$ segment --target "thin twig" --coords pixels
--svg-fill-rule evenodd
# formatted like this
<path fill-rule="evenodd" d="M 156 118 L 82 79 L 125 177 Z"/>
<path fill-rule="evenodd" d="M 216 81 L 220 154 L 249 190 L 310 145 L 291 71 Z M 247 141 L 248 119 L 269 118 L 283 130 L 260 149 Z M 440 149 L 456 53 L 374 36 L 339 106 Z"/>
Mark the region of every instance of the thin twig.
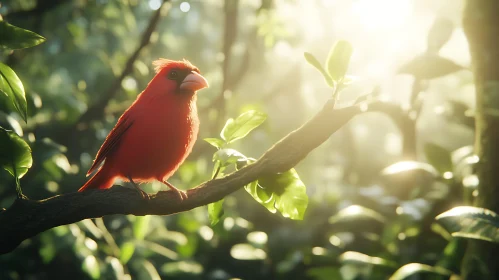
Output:
<path fill-rule="evenodd" d="M 103 236 L 103 237 L 106 242 L 110 247 L 112 252 L 115 257 L 119 257 L 120 255 L 120 250 L 114 239 L 110 233 L 107 229 L 102 218 L 97 218 L 96 220 L 95 218 L 95 223 L 98 228 L 102 232 Z"/>

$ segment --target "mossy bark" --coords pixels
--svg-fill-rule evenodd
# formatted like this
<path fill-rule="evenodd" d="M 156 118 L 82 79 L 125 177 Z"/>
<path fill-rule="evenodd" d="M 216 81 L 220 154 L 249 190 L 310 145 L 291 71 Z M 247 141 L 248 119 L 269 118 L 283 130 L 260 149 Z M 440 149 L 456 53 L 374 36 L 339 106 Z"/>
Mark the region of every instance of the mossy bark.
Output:
<path fill-rule="evenodd" d="M 476 126 L 475 137 L 475 150 L 480 159 L 477 169 L 477 174 L 480 181 L 478 189 L 479 193 L 474 206 L 487 208 L 499 213 L 499 0 L 467 0 L 464 11 L 463 20 L 463 27 L 469 43 L 476 88 L 476 109 L 475 122 Z M 463 279 L 499 279 L 499 244 L 481 241 L 470 241 L 462 265 L 462 273 Z"/>

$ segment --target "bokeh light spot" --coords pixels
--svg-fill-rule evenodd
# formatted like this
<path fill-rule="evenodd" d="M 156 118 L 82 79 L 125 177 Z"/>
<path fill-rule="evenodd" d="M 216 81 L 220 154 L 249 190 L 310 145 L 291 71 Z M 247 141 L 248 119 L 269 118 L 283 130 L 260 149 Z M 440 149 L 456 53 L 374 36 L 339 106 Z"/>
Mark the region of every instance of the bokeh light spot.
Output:
<path fill-rule="evenodd" d="M 84 242 L 86 247 L 92 251 L 95 251 L 96 250 L 98 246 L 96 242 L 93 240 L 87 237 Z"/>
<path fill-rule="evenodd" d="M 398 235 L 398 239 L 401 240 L 405 240 L 406 238 L 406 234 L 404 233 L 399 233 Z"/>
<path fill-rule="evenodd" d="M 232 247 L 230 252 L 231 256 L 235 259 L 244 260 L 252 260 L 265 259 L 266 257 L 266 253 L 262 249 L 256 248 L 255 248 L 249 244 L 237 244 Z"/>
<path fill-rule="evenodd" d="M 207 226 L 203 226 L 199 229 L 199 233 L 204 240 L 208 241 L 212 239 L 214 234 L 213 230 L 209 227 Z"/>
<path fill-rule="evenodd" d="M 159 0 L 149 0 L 149 7 L 153 10 L 158 10 L 161 6 L 161 1 Z"/>
<path fill-rule="evenodd" d="M 258 244 L 263 244 L 267 243 L 268 238 L 266 233 L 261 231 L 256 231 L 249 233 L 247 236 L 247 240 L 250 242 Z"/>
<path fill-rule="evenodd" d="M 326 255 L 327 252 L 325 248 L 321 247 L 313 247 L 312 250 L 312 254 L 317 255 Z"/>
<path fill-rule="evenodd" d="M 187 2 L 182 2 L 180 5 L 180 9 L 181 11 L 186 13 L 187 12 L 189 11 L 191 7 L 189 3 Z"/>
<path fill-rule="evenodd" d="M 477 188 L 479 184 L 479 179 L 477 175 L 472 174 L 472 175 L 465 176 L 462 181 L 463 186 L 467 188 Z"/>
<path fill-rule="evenodd" d="M 443 177 L 445 179 L 452 179 L 453 177 L 453 173 L 448 171 L 446 172 L 444 172 Z"/>
<path fill-rule="evenodd" d="M 333 246 L 340 247 L 342 243 L 341 239 L 337 236 L 336 235 L 332 235 L 331 237 L 330 235 L 329 241 Z"/>

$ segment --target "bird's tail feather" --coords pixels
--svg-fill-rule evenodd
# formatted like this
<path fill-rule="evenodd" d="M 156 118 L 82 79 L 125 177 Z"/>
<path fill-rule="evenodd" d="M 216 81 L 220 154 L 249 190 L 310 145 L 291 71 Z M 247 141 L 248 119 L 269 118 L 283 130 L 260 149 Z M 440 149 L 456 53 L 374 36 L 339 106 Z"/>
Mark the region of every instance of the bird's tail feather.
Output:
<path fill-rule="evenodd" d="M 101 169 L 99 169 L 97 173 L 96 173 L 77 191 L 80 192 L 91 189 L 105 189 L 109 188 L 113 185 L 115 177 L 111 173 L 109 169 L 104 165 Z"/>

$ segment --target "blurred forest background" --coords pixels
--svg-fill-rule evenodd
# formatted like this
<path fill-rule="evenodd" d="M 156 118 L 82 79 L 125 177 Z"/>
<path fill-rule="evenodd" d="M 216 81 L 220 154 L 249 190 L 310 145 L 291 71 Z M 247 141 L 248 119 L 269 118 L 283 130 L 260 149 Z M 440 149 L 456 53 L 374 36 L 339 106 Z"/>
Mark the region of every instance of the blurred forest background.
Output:
<path fill-rule="evenodd" d="M 344 0 L 208 0 L 204 1 L 118 0 L 2 0 L 0 4 L 0 15 L 11 24 L 37 33 L 46 38 L 44 43 L 28 49 L 0 51 L 0 61 L 12 68 L 23 82 L 28 103 L 28 123 L 17 113 L 0 113 L 0 125 L 21 135 L 32 148 L 34 165 L 21 180 L 24 194 L 33 199 L 40 199 L 77 190 L 86 180 L 85 174 L 102 142 L 121 114 L 144 88 L 154 74 L 151 62 L 160 57 L 191 60 L 211 84 L 198 95 L 198 105 L 201 123 L 200 136 L 192 154 L 170 181 L 179 188 L 187 189 L 211 178 L 214 148 L 201 139 L 218 136 L 226 120 L 253 108 L 269 115 L 265 123 L 232 147 L 256 159 L 276 141 L 303 123 L 320 109 L 332 93 L 323 78 L 303 57 L 304 52 L 312 53 L 323 62 L 334 42 L 341 39 L 349 41 L 354 49 L 348 73 L 358 77 L 341 95 L 341 103 L 348 103 L 378 87 L 380 99 L 389 104 L 385 112 L 368 112 L 354 118 L 295 168 L 308 189 L 309 203 L 303 221 L 291 220 L 270 212 L 255 201 L 242 189 L 226 198 L 223 221 L 211 227 L 205 206 L 173 216 L 109 216 L 54 228 L 24 242 L 13 252 L 0 256 L 0 279 L 375 279 L 449 279 L 451 273 L 458 274 L 463 250 L 463 240 L 454 238 L 434 218 L 457 205 L 469 204 L 478 183 L 471 171 L 474 120 L 465 113 L 474 107 L 473 73 L 453 66 L 421 80 L 413 72 L 441 67 L 431 61 L 418 68 L 413 59 L 428 50 L 428 33 L 437 21 L 452 32 L 434 52 L 468 69 L 471 55 L 461 24 L 463 4 L 461 0 Z M 0 208 L 8 208 L 16 198 L 13 178 L 6 172 L 0 172 Z M 160 183 L 144 186 L 148 193 L 166 189 Z M 410 181 L 404 175 L 408 171 L 413 173 Z M 401 272 L 396 270 L 412 262 Z"/>

